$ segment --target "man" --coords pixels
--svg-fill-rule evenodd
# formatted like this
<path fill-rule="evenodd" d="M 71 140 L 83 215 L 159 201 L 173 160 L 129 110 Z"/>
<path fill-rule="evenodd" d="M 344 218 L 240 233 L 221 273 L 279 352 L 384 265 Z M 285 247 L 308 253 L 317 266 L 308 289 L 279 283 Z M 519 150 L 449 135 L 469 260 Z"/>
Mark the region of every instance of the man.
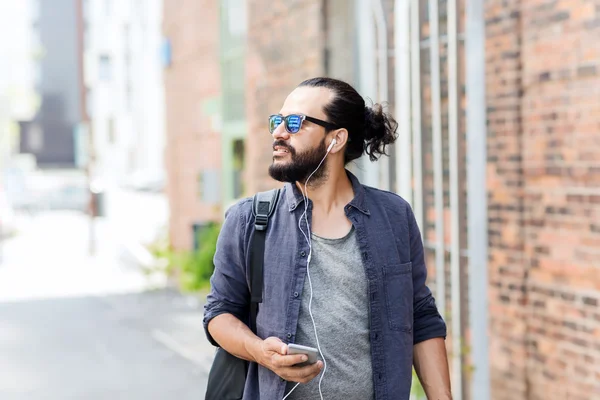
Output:
<path fill-rule="evenodd" d="M 247 326 L 250 299 L 248 282 L 249 242 L 253 224 L 251 199 L 242 200 L 228 211 L 219 239 L 214 260 L 215 268 L 205 312 L 204 324 L 209 340 L 237 357 L 254 362 L 250 367 L 243 399 L 409 399 L 413 363 L 429 399 L 451 399 L 445 342 L 446 326 L 425 283 L 427 275 L 421 238 L 410 205 L 397 195 L 361 185 L 344 166 L 366 153 L 374 162 L 396 138 L 396 122 L 377 104 L 371 109 L 349 84 L 329 78 L 314 78 L 301 83 L 287 98 L 279 114 L 269 117 L 269 127 L 273 141 L 273 162 L 269 170 L 271 177 L 286 183 L 267 231 L 264 270 L 264 294 L 257 318 L 257 336 Z M 311 366 L 297 366 L 305 360 L 302 355 L 287 355 L 289 342 L 319 348 L 320 360 Z"/>

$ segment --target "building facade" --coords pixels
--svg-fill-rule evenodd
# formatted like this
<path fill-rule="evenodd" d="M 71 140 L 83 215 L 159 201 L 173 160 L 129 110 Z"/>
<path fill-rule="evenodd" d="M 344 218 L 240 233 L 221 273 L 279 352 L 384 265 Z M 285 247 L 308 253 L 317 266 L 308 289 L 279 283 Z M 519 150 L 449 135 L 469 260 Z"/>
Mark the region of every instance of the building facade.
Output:
<path fill-rule="evenodd" d="M 85 0 L 83 4 L 85 25 L 84 39 L 85 57 L 85 78 L 87 106 L 94 143 L 95 160 L 94 165 L 94 176 L 111 185 L 123 185 L 144 186 L 151 182 L 160 182 L 165 176 L 164 161 L 165 139 L 163 69 L 161 60 L 162 32 L 162 0 L 139 1 Z"/>
<path fill-rule="evenodd" d="M 489 2 L 486 6 L 486 75 L 488 132 L 487 137 L 488 159 L 487 167 L 489 210 L 490 323 L 493 391 L 498 399 L 591 399 L 600 394 L 600 252 L 600 231 L 597 223 L 600 219 L 600 170 L 597 166 L 600 152 L 600 47 L 595 44 L 600 32 L 600 14 L 597 2 L 578 0 L 563 4 L 550 1 L 527 1 Z"/>
<path fill-rule="evenodd" d="M 75 163 L 75 152 L 74 141 L 75 131 L 82 118 L 79 58 L 76 8 L 71 0 L 59 0 L 53 3 L 37 0 L 28 0 L 32 15 L 32 22 L 37 40 L 36 44 L 34 75 L 36 83 L 36 90 L 41 101 L 40 106 L 33 120 L 22 125 L 21 134 L 20 152 L 34 154 L 39 166 L 73 167 Z"/>
<path fill-rule="evenodd" d="M 15 2 L 4 2 L 0 4 L 0 25 L 8 28 L 13 34 L 0 37 L 0 59 L 7 61 L 0 63 L 0 171 L 7 165 L 11 156 L 19 150 L 18 127 L 18 122 L 31 120 L 35 114 L 38 103 L 36 93 L 36 67 L 35 56 L 38 43 L 38 36 L 34 29 L 34 11 L 30 1 Z"/>
<path fill-rule="evenodd" d="M 449 327 L 448 345 L 455 399 L 590 399 L 590 393 L 600 393 L 600 277 L 598 273 L 600 234 L 598 227 L 600 170 L 595 166 L 600 150 L 600 52 L 594 44 L 600 30 L 600 16 L 593 0 L 578 0 L 567 3 L 544 1 L 385 0 L 377 1 L 278 1 L 204 0 L 170 4 L 164 31 L 173 48 L 172 64 L 168 68 L 166 81 L 170 152 L 169 177 L 172 181 L 171 207 L 179 214 L 171 223 L 172 243 L 177 247 L 190 247 L 194 224 L 222 218 L 222 213 L 235 199 L 280 185 L 267 176 L 272 150 L 265 119 L 280 108 L 285 97 L 300 81 L 320 74 L 344 79 L 375 102 L 385 101 L 399 123 L 399 139 L 388 157 L 374 164 L 362 159 L 349 167 L 367 184 L 398 193 L 411 202 L 423 234 L 430 285 Z M 198 176 L 217 174 L 222 185 L 200 185 Z M 200 75 L 211 82 L 210 90 L 195 83 Z M 190 104 L 200 111 L 191 119 Z M 210 202 L 198 194 L 210 191 Z"/>
<path fill-rule="evenodd" d="M 219 38 L 220 26 L 220 3 L 212 0 L 186 0 L 178 2 L 164 2 L 164 12 L 163 29 L 168 57 L 164 70 L 167 141 L 166 147 L 167 189 L 170 205 L 170 239 L 175 248 L 192 248 L 194 241 L 194 227 L 210 221 L 219 221 L 222 217 L 221 197 L 222 125 L 221 109 L 222 93 Z"/>

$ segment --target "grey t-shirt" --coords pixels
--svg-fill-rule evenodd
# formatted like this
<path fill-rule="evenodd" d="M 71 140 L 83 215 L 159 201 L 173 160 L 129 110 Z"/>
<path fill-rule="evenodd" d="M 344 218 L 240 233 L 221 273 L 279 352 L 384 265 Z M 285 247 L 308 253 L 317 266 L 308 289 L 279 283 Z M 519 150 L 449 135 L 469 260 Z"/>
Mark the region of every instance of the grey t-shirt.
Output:
<path fill-rule="evenodd" d="M 327 366 L 321 386 L 324 400 L 369 400 L 374 399 L 369 331 L 369 315 L 368 284 L 354 228 L 345 237 L 338 239 L 327 239 L 312 235 L 312 253 L 309 271 L 313 287 L 312 312 L 316 325 L 319 341 Z M 304 286 L 295 343 L 317 348 L 313 324 L 309 313 L 310 289 L 308 274 Z M 300 384 L 286 400 L 319 399 L 319 375 L 307 384 Z M 289 381 L 286 388 L 286 394 L 297 384 Z"/>

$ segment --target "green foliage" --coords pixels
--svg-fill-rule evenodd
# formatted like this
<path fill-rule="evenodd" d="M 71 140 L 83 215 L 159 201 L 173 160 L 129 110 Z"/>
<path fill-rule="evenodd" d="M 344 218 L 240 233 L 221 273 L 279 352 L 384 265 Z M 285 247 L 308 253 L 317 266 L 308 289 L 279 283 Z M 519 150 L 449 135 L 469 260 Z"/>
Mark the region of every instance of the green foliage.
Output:
<path fill-rule="evenodd" d="M 171 259 L 173 252 L 169 242 L 169 239 L 166 227 L 159 237 L 155 239 L 155 241 L 151 243 L 146 246 L 149 251 L 157 260 L 165 261 L 167 265 Z"/>
<path fill-rule="evenodd" d="M 173 276 L 177 279 L 181 290 L 189 292 L 199 291 L 209 288 L 210 284 L 209 280 L 214 270 L 213 258 L 216 250 L 217 241 L 221 226 L 216 223 L 210 223 L 207 227 L 200 232 L 198 237 L 199 249 L 195 251 L 176 251 L 168 244 L 168 240 L 160 240 L 149 246 L 149 249 L 156 258 L 163 260 L 163 264 L 166 265 L 165 273 Z"/>
<path fill-rule="evenodd" d="M 180 280 L 183 289 L 187 291 L 197 291 L 209 287 L 209 280 L 213 273 L 214 269 L 213 259 L 215 254 L 217 241 L 220 230 L 220 225 L 215 223 L 211 223 L 200 233 L 198 238 L 199 248 L 197 251 L 187 252 L 183 253 L 179 263 L 180 273 L 181 271 Z"/>
<path fill-rule="evenodd" d="M 411 396 L 413 399 L 418 400 L 426 399 L 425 391 L 422 387 L 415 370 L 413 367 L 412 373 L 412 377 Z"/>

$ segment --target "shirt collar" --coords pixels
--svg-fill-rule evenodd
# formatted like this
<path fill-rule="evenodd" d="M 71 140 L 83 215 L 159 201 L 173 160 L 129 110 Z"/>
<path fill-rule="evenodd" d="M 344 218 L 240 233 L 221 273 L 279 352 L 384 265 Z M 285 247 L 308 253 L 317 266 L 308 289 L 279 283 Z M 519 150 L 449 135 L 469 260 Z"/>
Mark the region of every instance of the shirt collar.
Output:
<path fill-rule="evenodd" d="M 345 208 L 348 210 L 353 207 L 366 215 L 370 215 L 366 202 L 366 192 L 364 186 L 359 181 L 357 177 L 349 171 L 345 170 L 351 182 L 354 194 L 354 198 L 352 200 Z M 304 199 L 302 193 L 295 184 L 289 183 L 285 183 L 285 194 L 287 203 L 289 207 L 289 211 L 292 212 L 303 203 Z"/>

